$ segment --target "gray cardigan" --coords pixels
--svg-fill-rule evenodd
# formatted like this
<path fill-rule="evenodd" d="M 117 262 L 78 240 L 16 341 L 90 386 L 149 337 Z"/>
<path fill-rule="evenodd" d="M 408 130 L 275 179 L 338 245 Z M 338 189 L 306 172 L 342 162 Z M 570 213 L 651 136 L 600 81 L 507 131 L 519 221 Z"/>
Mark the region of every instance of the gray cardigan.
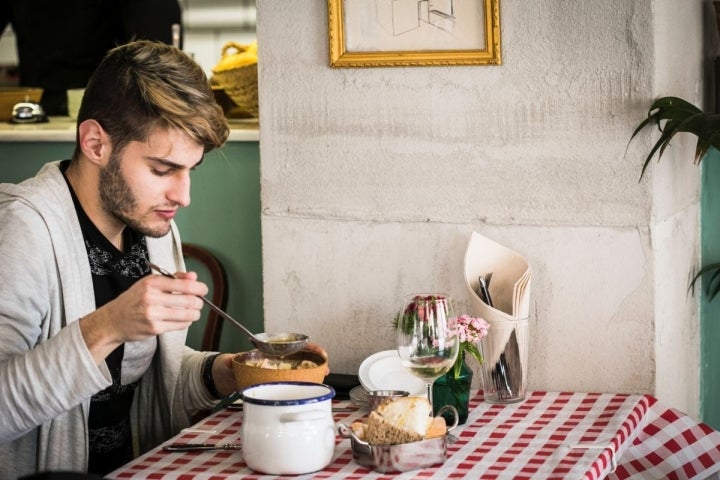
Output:
<path fill-rule="evenodd" d="M 83 340 L 77 320 L 95 309 L 92 279 L 82 234 L 67 185 L 56 162 L 46 165 L 37 176 L 18 185 L 0 184 L 0 356 L 0 478 L 13 478 L 41 471 L 87 471 L 88 439 L 87 420 L 91 396 L 111 384 L 111 377 L 105 365 L 96 366 Z M 214 403 L 201 381 L 201 365 L 207 353 L 197 352 L 185 346 L 186 330 L 159 335 L 155 355 L 137 390 L 132 413 L 132 422 L 138 454 L 173 435 L 189 424 L 191 416 L 196 410 L 210 408 Z M 178 231 L 173 223 L 171 232 L 159 239 L 147 238 L 149 257 L 154 262 L 181 272 L 184 268 Z"/>

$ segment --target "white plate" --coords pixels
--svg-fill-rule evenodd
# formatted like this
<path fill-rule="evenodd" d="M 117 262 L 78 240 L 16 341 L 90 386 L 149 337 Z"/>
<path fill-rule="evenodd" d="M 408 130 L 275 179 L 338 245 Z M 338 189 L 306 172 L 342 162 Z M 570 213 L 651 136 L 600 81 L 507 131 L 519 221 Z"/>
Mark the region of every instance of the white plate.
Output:
<path fill-rule="evenodd" d="M 410 373 L 401 363 L 397 350 L 388 350 L 376 353 L 365 359 L 361 364 L 359 370 L 359 379 L 362 385 L 367 391 L 379 390 L 402 390 L 410 392 L 410 396 L 422 396 L 426 395 L 426 387 L 424 382 Z"/>

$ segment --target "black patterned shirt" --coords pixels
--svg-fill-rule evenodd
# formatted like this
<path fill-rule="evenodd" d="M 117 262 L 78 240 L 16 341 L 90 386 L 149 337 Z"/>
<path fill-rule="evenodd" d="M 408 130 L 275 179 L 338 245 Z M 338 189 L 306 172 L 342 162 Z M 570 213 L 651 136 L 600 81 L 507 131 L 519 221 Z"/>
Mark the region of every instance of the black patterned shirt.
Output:
<path fill-rule="evenodd" d="M 153 338 L 143 342 L 128 342 L 115 349 L 105 360 L 112 377 L 112 385 L 92 397 L 89 418 L 89 473 L 104 475 L 133 459 L 133 455 L 130 410 L 136 388 L 144 371 L 149 367 L 157 342 Z M 147 256 L 147 248 L 144 236 L 128 227 L 123 231 L 125 252 L 118 250 L 97 228 L 87 216 L 74 193 L 70 187 L 83 234 L 91 269 L 96 309 L 112 300 L 129 288 L 139 279 L 151 273 L 145 262 Z"/>

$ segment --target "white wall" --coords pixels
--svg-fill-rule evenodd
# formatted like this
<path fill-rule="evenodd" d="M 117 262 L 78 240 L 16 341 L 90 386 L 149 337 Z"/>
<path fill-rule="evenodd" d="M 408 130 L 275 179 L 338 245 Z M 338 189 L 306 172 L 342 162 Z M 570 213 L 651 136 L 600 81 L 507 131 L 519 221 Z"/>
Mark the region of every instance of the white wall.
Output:
<path fill-rule="evenodd" d="M 660 397 L 675 405 L 692 405 L 693 409 L 699 402 L 700 343 L 699 338 L 699 294 L 693 297 L 687 294 L 686 286 L 692 277 L 691 272 L 699 270 L 700 238 L 699 234 L 700 208 L 699 202 L 701 169 L 692 165 L 696 137 L 679 135 L 673 142 L 673 148 L 663 155 L 661 163 L 653 165 L 652 188 L 651 226 L 655 264 L 655 315 L 656 391 Z M 703 106 L 703 39 L 710 36 L 705 30 L 703 18 L 715 18 L 710 2 L 694 1 L 688 3 L 687 8 L 678 9 L 675 1 L 656 2 L 653 32 L 655 36 L 654 76 L 656 96 L 669 95 L 680 96 Z M 673 291 L 668 291 L 668 278 L 676 279 L 677 283 Z M 678 388 L 678 384 L 682 385 L 688 379 L 687 388 Z M 678 296 L 687 295 L 685 303 Z"/>
<path fill-rule="evenodd" d="M 333 69 L 329 66 L 326 0 L 258 1 L 258 36 L 260 48 L 260 127 L 265 322 L 267 331 L 304 331 L 329 351 L 332 371 L 355 374 L 362 359 L 375 352 L 395 347 L 390 323 L 402 295 L 419 291 L 446 291 L 456 298 L 461 310 L 470 308 L 461 265 L 469 233 L 476 230 L 526 255 L 533 269 L 530 389 L 655 393 L 686 412 L 697 414 L 697 300 L 685 296 L 690 265 L 697 262 L 699 171 L 687 162 L 638 183 L 641 163 L 651 138 L 643 136 L 624 154 L 632 130 L 644 116 L 651 101 L 678 71 L 700 62 L 700 42 L 690 31 L 698 26 L 702 0 L 684 1 L 681 15 L 672 0 L 539 1 L 500 0 L 503 66 Z M 662 64 L 663 48 L 685 55 L 670 65 Z M 691 94 L 682 83 L 672 94 Z M 678 44 L 662 45 L 665 34 Z"/>

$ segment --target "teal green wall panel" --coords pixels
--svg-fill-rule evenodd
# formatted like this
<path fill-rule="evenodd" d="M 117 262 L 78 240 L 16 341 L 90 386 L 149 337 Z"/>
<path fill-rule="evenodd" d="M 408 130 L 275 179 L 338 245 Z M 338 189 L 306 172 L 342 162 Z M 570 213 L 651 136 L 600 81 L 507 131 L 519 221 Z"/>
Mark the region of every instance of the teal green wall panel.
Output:
<path fill-rule="evenodd" d="M 709 303 L 703 289 L 701 301 L 701 310 L 700 314 L 701 328 L 701 359 L 700 386 L 701 420 L 716 429 L 720 428 L 720 296 Z M 713 263 L 720 262 L 720 152 L 712 149 L 702 161 L 701 230 L 701 256 L 703 265 Z M 703 284 L 704 290 L 707 285 Z"/>
<path fill-rule="evenodd" d="M 35 175 L 45 163 L 50 161 L 70 159 L 74 148 L 74 143 L 68 142 L 0 142 L 0 182 L 7 183 L 16 183 Z"/>
<path fill-rule="evenodd" d="M 202 164 L 193 171 L 191 178 L 191 205 L 179 213 L 176 219 L 183 241 L 196 243 L 207 248 L 221 261 L 227 270 L 229 285 L 228 312 L 253 331 L 263 332 L 263 315 L 260 212 L 259 142 L 230 142 L 224 147 L 207 155 Z M 70 158 L 74 147 L 73 142 L 0 142 L 0 182 L 16 183 L 34 175 L 45 162 Z M 222 351 L 235 352 L 251 349 L 251 344 L 238 328 L 225 321 L 220 346 Z M 199 322 L 190 329 L 188 344 L 197 348 L 202 337 L 203 322 Z M 188 269 L 197 269 L 201 280 L 208 281 L 210 276 L 198 265 L 188 261 Z"/>
<path fill-rule="evenodd" d="M 235 142 L 227 144 L 222 150 L 210 153 L 192 175 L 190 206 L 179 213 L 176 220 L 184 241 L 206 246 L 225 265 L 228 274 L 229 286 L 228 312 L 254 332 L 263 332 L 261 239 L 260 220 L 260 190 L 259 147 L 257 142 Z M 253 348 L 244 334 L 229 321 L 224 321 L 220 350 L 234 352 L 248 350 Z"/>

